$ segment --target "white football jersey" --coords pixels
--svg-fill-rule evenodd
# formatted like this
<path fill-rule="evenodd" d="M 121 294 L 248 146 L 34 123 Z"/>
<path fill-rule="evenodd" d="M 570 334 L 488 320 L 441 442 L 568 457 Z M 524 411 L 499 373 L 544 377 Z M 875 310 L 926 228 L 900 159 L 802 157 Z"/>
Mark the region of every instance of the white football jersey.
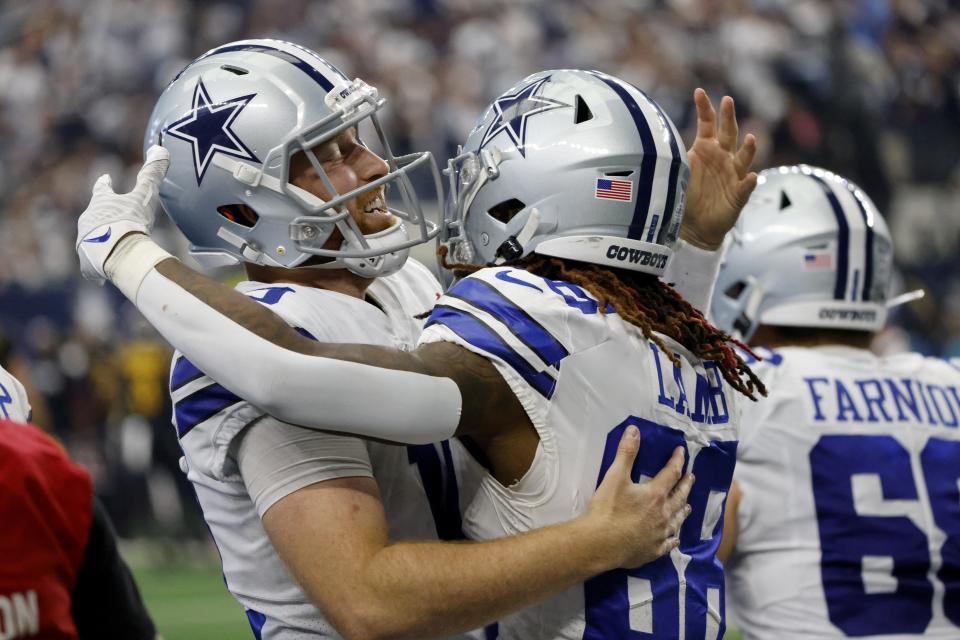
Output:
<path fill-rule="evenodd" d="M 724 630 L 724 575 L 715 553 L 721 536 L 723 508 L 733 473 L 737 443 L 736 395 L 712 362 L 701 362 L 669 339 L 663 339 L 679 356 L 683 366 L 675 369 L 665 353 L 610 309 L 601 314 L 596 300 L 575 284 L 541 278 L 523 270 L 505 267 L 484 269 L 460 281 L 438 302 L 420 342 L 450 341 L 491 359 L 519 399 L 541 438 L 531 469 L 517 482 L 507 488 L 488 475 L 464 515 L 464 531 L 477 540 L 501 537 L 560 522 L 582 514 L 615 454 L 622 432 L 631 424 L 642 432 L 634 478 L 651 478 L 662 468 L 678 445 L 687 451 L 686 468 L 697 476 L 688 501 L 694 509 L 682 528 L 680 548 L 641 569 L 608 572 L 499 622 L 499 639 L 682 638 L 696 640 L 721 638 Z"/>
<path fill-rule="evenodd" d="M 32 415 L 32 409 L 30 405 L 23 385 L 6 370 L 0 367 L 0 418 L 22 423 L 30 422 Z"/>
<path fill-rule="evenodd" d="M 910 354 L 881 358 L 861 349 L 832 346 L 813 348 L 785 348 L 772 352 L 761 350 L 764 361 L 751 367 L 765 380 L 770 396 L 757 403 L 743 403 L 741 443 L 735 477 L 743 489 L 736 549 L 728 564 L 731 604 L 745 639 L 815 640 L 845 638 L 960 638 L 960 370 L 943 361 Z"/>
<path fill-rule="evenodd" d="M 290 575 L 270 543 L 234 460 L 236 436 L 263 413 L 203 374 L 178 352 L 174 357 L 170 383 L 175 425 L 184 453 L 187 476 L 193 484 L 206 521 L 220 552 L 226 586 L 246 610 L 255 637 L 274 640 L 297 638 L 340 638 Z M 367 293 L 382 309 L 360 299 L 330 291 L 290 284 L 240 283 L 236 289 L 264 304 L 308 337 L 329 342 L 364 343 L 412 349 L 423 322 L 412 317 L 432 307 L 441 287 L 425 267 L 411 259 L 400 272 L 373 282 Z M 380 489 L 392 539 L 437 539 L 439 531 L 444 537 L 461 537 L 455 466 L 464 454 L 457 443 L 447 442 L 410 448 L 367 442 L 371 469 Z M 335 464 L 323 472 L 326 479 L 356 474 L 355 466 L 345 473 Z"/>

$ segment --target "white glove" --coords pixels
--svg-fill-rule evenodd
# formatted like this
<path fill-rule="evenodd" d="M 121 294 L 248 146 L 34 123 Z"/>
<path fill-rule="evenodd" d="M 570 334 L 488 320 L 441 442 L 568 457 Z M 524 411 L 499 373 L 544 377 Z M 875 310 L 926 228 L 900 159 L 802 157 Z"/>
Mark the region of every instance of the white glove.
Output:
<path fill-rule="evenodd" d="M 91 201 L 78 220 L 78 233 L 76 247 L 79 257 L 83 276 L 101 283 L 109 277 L 105 270 L 105 263 L 119 241 L 130 233 L 148 234 L 154 223 L 157 209 L 159 188 L 169 165 L 169 152 L 163 147 L 155 145 L 148 149 L 143 167 L 139 171 L 134 189 L 129 194 L 117 194 L 113 191 L 111 177 L 104 173 L 93 185 Z"/>

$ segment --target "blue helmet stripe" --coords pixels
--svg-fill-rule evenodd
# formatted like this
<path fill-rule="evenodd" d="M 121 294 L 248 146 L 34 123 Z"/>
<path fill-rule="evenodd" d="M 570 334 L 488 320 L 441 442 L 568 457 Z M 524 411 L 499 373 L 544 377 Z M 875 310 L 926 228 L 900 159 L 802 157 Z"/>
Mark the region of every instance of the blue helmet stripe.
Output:
<path fill-rule="evenodd" d="M 872 218 L 866 209 L 860 197 L 857 196 L 856 190 L 853 186 L 848 184 L 848 188 L 857 204 L 863 220 L 866 231 L 865 244 L 865 253 L 863 287 L 860 300 L 869 301 L 871 296 L 873 273 L 873 256 L 875 232 Z"/>
<path fill-rule="evenodd" d="M 847 286 L 849 259 L 849 226 L 843 209 L 836 195 L 827 182 L 817 175 L 809 174 L 822 188 L 830 204 L 838 224 L 838 239 L 836 277 L 834 295 L 834 299 L 844 300 Z"/>
<path fill-rule="evenodd" d="M 654 139 L 645 115 L 639 105 L 626 89 L 615 80 L 601 73 L 593 71 L 589 73 L 600 79 L 613 89 L 621 99 L 627 108 L 633 119 L 642 143 L 643 157 L 638 178 L 637 197 L 632 221 L 628 229 L 628 238 L 642 241 L 650 204 L 656 167 L 657 153 Z"/>
<path fill-rule="evenodd" d="M 641 90 L 637 89 L 640 93 L 644 95 L 659 115 L 662 124 L 669 134 L 669 139 L 672 159 L 668 179 L 668 188 L 666 200 L 656 242 L 663 245 L 666 231 L 670 225 L 674 211 L 675 200 L 677 185 L 682 158 L 677 139 L 669 120 L 659 105 Z M 657 223 L 654 220 L 654 225 L 651 225 L 651 234 L 654 230 L 653 226 Z"/>
<path fill-rule="evenodd" d="M 259 44 L 242 44 L 226 45 L 213 50 L 206 54 L 203 58 L 218 54 L 239 51 L 247 51 L 263 53 L 291 63 L 309 76 L 327 91 L 332 91 L 333 83 L 322 73 L 312 65 L 291 53 L 277 48 Z"/>

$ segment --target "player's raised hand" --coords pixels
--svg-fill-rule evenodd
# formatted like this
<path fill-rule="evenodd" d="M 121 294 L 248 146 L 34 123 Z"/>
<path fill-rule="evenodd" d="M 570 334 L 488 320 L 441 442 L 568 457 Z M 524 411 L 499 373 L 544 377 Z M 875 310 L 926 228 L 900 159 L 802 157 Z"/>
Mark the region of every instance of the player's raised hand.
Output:
<path fill-rule="evenodd" d="M 694 93 L 698 121 L 696 139 L 688 151 L 691 173 L 686 192 L 686 207 L 680 237 L 701 249 L 715 250 L 720 247 L 726 234 L 733 226 L 757 183 L 757 174 L 750 170 L 756 151 L 756 138 L 751 133 L 745 137 L 742 145 L 737 147 L 739 131 L 733 98 L 725 96 L 721 99 L 719 118 L 706 92 L 699 87 Z"/>
<path fill-rule="evenodd" d="M 617 566 L 630 568 L 643 565 L 669 552 L 679 544 L 679 530 L 691 509 L 686 500 L 694 481 L 692 474 L 683 474 L 684 457 L 682 448 L 677 448 L 667 463 L 653 479 L 642 484 L 635 483 L 630 475 L 641 445 L 639 432 L 633 425 L 624 431 L 615 457 L 589 505 L 587 517 L 601 521 L 611 550 L 619 554 Z"/>
<path fill-rule="evenodd" d="M 76 248 L 80 258 L 81 271 L 84 277 L 102 282 L 108 277 L 103 268 L 107 259 L 120 239 L 132 233 L 148 234 L 155 220 L 159 189 L 169 165 L 169 152 L 164 148 L 154 144 L 147 152 L 144 164 L 138 174 L 135 188 L 127 194 L 114 193 L 110 176 L 106 174 L 99 177 L 93 186 L 91 199 L 86 209 L 78 219 L 78 232 Z"/>

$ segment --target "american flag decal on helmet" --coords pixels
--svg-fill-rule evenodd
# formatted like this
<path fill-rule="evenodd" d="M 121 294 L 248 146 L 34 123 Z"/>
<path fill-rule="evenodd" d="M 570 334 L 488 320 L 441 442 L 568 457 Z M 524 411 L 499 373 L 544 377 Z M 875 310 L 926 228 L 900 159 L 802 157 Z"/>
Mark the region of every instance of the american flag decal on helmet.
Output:
<path fill-rule="evenodd" d="M 629 202 L 633 200 L 633 185 L 632 181 L 626 180 L 618 180 L 606 178 L 596 178 L 595 197 L 598 199 L 605 199 Z"/>
<path fill-rule="evenodd" d="M 832 255 L 828 252 L 815 252 L 815 253 L 804 254 L 804 268 L 808 270 L 828 269 L 832 268 Z"/>

